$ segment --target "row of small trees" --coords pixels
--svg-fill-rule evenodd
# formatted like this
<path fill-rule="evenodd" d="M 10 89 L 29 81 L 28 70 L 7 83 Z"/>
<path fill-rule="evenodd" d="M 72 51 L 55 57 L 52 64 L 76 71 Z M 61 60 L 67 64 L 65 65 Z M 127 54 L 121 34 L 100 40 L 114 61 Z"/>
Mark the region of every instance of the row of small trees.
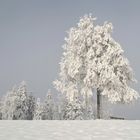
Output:
<path fill-rule="evenodd" d="M 40 98 L 36 98 L 28 92 L 27 87 L 25 82 L 22 82 L 19 86 L 15 86 L 10 90 L 9 90 L 5 96 L 1 98 L 0 107 L 0 119 L 7 120 L 76 120 L 95 119 L 96 114 L 95 107 L 93 103 L 93 98 L 88 98 L 88 99 L 85 103 L 85 100 L 81 97 L 77 95 L 78 96 L 73 97 L 73 100 L 71 101 L 67 98 L 61 94 L 60 94 L 54 98 L 54 97 L 50 90 L 48 92 L 43 102 L 41 102 Z"/>

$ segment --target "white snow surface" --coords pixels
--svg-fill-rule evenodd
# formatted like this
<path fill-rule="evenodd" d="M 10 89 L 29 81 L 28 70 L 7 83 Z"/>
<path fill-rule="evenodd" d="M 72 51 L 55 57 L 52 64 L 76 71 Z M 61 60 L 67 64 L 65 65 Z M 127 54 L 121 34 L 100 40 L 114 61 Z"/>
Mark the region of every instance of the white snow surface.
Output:
<path fill-rule="evenodd" d="M 6 121 L 1 120 L 3 121 L 0 121 L 0 140 L 140 140 L 140 121 L 117 120 L 96 120 L 84 121 L 86 120 L 80 121 L 82 120 L 76 121 L 78 120 L 72 121 L 47 121 L 43 120 L 25 121 L 10 121 L 4 120 Z"/>

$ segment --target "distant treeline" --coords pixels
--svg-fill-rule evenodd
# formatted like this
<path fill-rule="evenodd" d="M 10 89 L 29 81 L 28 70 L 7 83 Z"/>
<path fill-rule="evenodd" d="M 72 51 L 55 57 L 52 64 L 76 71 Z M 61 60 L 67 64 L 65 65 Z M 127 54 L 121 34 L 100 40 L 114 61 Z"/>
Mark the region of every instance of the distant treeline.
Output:
<path fill-rule="evenodd" d="M 43 102 L 41 102 L 40 98 L 36 98 L 27 91 L 27 87 L 25 82 L 23 82 L 18 86 L 14 86 L 12 89 L 7 92 L 7 94 L 2 97 L 0 103 L 0 119 L 3 120 L 82 120 L 95 119 L 96 114 L 95 107 L 91 98 L 89 100 L 85 102 L 81 97 L 75 96 L 73 101 L 69 101 L 66 97 L 61 94 L 54 99 L 54 97 L 50 90 L 48 90 L 48 92 Z"/>

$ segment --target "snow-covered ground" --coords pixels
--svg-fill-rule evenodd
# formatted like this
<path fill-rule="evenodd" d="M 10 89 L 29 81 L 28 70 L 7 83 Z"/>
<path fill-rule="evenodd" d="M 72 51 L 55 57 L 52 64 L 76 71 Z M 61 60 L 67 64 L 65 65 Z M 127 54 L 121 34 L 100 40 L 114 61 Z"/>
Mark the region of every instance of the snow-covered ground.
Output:
<path fill-rule="evenodd" d="M 133 121 L 113 120 L 94 120 L 92 121 L 0 121 L 0 140 L 140 140 L 140 121 Z"/>

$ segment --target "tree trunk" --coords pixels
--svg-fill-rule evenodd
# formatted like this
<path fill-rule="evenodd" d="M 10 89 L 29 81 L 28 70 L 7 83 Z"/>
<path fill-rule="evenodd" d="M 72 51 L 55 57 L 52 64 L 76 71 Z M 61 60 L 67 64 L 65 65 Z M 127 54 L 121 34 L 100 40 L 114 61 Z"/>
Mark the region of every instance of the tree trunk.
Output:
<path fill-rule="evenodd" d="M 97 119 L 101 119 L 101 92 L 98 88 L 97 91 Z"/>

